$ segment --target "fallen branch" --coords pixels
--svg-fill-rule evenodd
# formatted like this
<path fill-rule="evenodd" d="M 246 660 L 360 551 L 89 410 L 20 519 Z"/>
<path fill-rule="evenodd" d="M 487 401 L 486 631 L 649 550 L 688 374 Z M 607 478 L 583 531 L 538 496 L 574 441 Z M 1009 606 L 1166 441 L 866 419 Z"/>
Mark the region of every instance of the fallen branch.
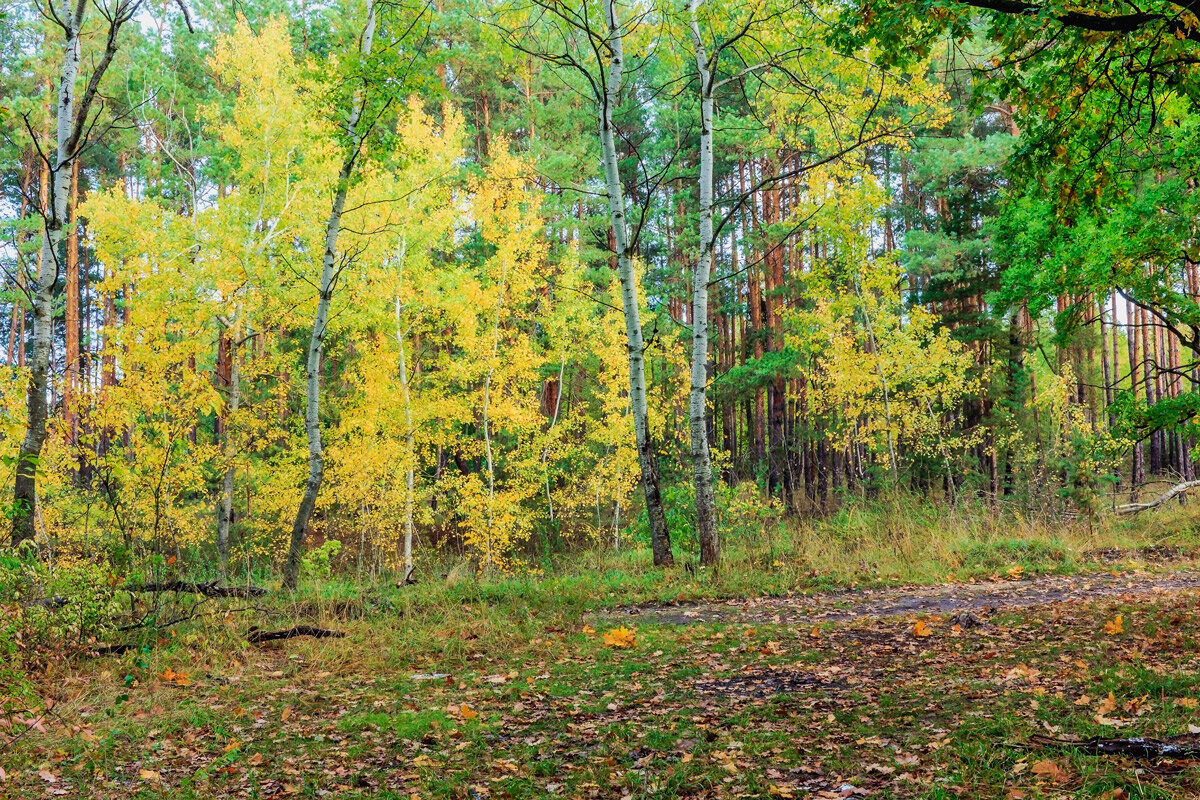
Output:
<path fill-rule="evenodd" d="M 258 643 L 275 640 L 287 639 L 305 636 L 311 636 L 315 638 L 343 638 L 346 634 L 340 631 L 318 628 L 306 625 L 299 625 L 289 629 L 274 631 L 267 631 L 252 627 L 245 636 L 250 643 Z"/>
<path fill-rule="evenodd" d="M 1200 480 L 1193 480 L 1176 485 L 1159 497 L 1144 503 L 1135 503 L 1119 506 L 1114 509 L 1114 513 L 1121 515 L 1128 515 L 1155 508 L 1181 495 L 1194 488 L 1200 487 Z"/>
<path fill-rule="evenodd" d="M 126 591 L 147 593 L 160 592 L 170 592 L 199 594 L 207 597 L 224 598 L 230 597 L 243 598 L 264 596 L 268 591 L 264 588 L 250 585 L 225 587 L 219 586 L 216 582 L 196 583 L 176 580 L 167 582 L 148 583 L 141 586 L 125 586 Z"/>
<path fill-rule="evenodd" d="M 1176 759 L 1200 757 L 1200 736 L 1193 734 L 1185 734 L 1161 739 L 1141 737 L 1110 739 L 1112 738 L 1093 737 L 1081 740 L 1062 739 L 1034 734 L 1029 741 L 1026 748 L 1050 747 L 1081 752 L 1093 755 L 1120 755 L 1144 759 L 1172 758 Z"/>

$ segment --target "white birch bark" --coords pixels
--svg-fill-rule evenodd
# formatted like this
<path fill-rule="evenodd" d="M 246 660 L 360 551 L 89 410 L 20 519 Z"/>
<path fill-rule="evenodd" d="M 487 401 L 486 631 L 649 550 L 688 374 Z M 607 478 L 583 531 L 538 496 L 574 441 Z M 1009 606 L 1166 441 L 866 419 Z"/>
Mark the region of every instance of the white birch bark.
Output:
<path fill-rule="evenodd" d="M 108 9 L 107 35 L 105 45 L 82 97 L 77 100 L 76 87 L 81 57 L 81 36 L 88 0 L 74 0 L 74 4 L 53 10 L 54 20 L 63 32 L 62 55 L 55 109 L 56 128 L 54 149 L 46 153 L 49 180 L 47 201 L 43 210 L 43 231 L 39 273 L 31 286 L 32 316 L 32 347 L 28 362 L 30 374 L 27 390 L 27 429 L 19 451 L 14 486 L 14 509 L 11 541 L 14 546 L 34 538 L 37 495 L 36 470 L 46 436 L 48 405 L 47 397 L 54 318 L 54 289 L 67 258 L 63 249 L 72 169 L 83 143 L 89 115 L 103 76 L 117 51 L 117 38 L 121 28 L 136 12 L 142 0 L 121 0 Z"/>
<path fill-rule="evenodd" d="M 308 347 L 306 365 L 306 405 L 305 424 L 309 453 L 309 474 L 292 529 L 283 582 L 286 588 L 296 588 L 307 530 L 324 476 L 323 450 L 320 427 L 320 373 L 323 351 L 336 275 L 337 242 L 350 182 L 358 155 L 366 134 L 358 129 L 365 101 L 364 94 L 360 91 L 354 95 L 346 125 L 349 140 L 347 150 L 339 172 L 330 215 L 327 221 L 317 310 Z M 360 44 L 360 55 L 368 56 L 372 49 L 376 20 L 375 2 L 370 2 Z"/>
<path fill-rule="evenodd" d="M 697 527 L 701 564 L 715 565 L 719 563 L 720 553 L 717 529 L 710 448 L 707 426 L 708 342 L 709 338 L 708 287 L 714 252 L 713 197 L 713 126 L 714 122 L 713 75 L 699 25 L 698 11 L 703 0 L 692 0 L 689 6 L 690 28 L 701 95 L 701 119 L 699 165 L 699 250 L 693 272 L 692 356 L 689 416 Z"/>
<path fill-rule="evenodd" d="M 622 89 L 624 62 L 622 25 L 617 12 L 616 0 L 604 0 L 607 28 L 606 42 L 610 55 L 608 73 L 600 105 L 599 122 L 606 190 L 608 197 L 610 221 L 615 245 L 625 321 L 630 375 L 630 396 L 633 413 L 637 448 L 651 532 L 654 565 L 669 565 L 674 563 L 662 500 L 656 459 L 650 437 L 646 391 L 643 335 L 640 318 L 637 283 L 630 244 L 624 192 L 620 181 L 613 115 Z"/>

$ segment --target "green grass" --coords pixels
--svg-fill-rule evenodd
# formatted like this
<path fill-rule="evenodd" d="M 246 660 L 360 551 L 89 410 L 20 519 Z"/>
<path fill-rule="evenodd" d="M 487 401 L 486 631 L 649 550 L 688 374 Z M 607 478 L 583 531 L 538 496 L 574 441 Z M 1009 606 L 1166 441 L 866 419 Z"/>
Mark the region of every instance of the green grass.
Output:
<path fill-rule="evenodd" d="M 545 561 L 542 574 L 470 576 L 450 558 L 424 563 L 418 586 L 362 585 L 338 578 L 267 596 L 258 611 L 236 612 L 242 601 L 215 603 L 230 610 L 145 637 L 151 651 L 106 658 L 48 658 L 34 676 L 38 709 L 55 700 L 42 726 L 0 746 L 0 797 L 43 796 L 49 789 L 81 797 L 423 797 L 803 797 L 852 785 L 879 797 L 1102 797 L 1118 789 L 1131 797 L 1183 797 L 1200 787 L 1195 767 L 1149 772 L 1126 760 L 1016 748 L 1031 735 L 1169 735 L 1200 723 L 1200 656 L 1196 602 L 1162 597 L 1147 603 L 1076 604 L 996 614 L 991 629 L 956 633 L 933 619 L 934 636 L 916 639 L 906 618 L 821 624 L 818 633 L 768 621 L 672 626 L 628 616 L 637 644 L 629 649 L 606 648 L 602 635 L 610 626 L 591 614 L 631 603 L 796 595 L 828 588 L 1056 572 L 1190 568 L 1191 559 L 1165 564 L 1143 560 L 1135 549 L 1164 543 L 1190 551 L 1196 528 L 1187 507 L 1089 528 L 886 504 L 764 534 L 728 537 L 721 571 L 654 570 L 643 552 L 590 552 Z M 769 667 L 813 678 L 782 696 L 742 696 L 703 688 Z M 248 626 L 285 627 L 299 621 L 345 630 L 346 639 L 298 639 L 267 647 L 249 647 L 242 638 Z M 1106 547 L 1130 550 L 1123 561 L 1094 560 L 1087 553 Z M 1033 773 L 1032 766 L 1048 759 L 1061 766 L 1061 781 Z M 1110 691 L 1119 706 L 1103 717 L 1125 723 L 1119 729 L 1096 718 Z M 1120 612 L 1125 632 L 1107 636 L 1101 629 Z M 167 669 L 187 673 L 188 685 L 172 685 L 162 677 Z"/>

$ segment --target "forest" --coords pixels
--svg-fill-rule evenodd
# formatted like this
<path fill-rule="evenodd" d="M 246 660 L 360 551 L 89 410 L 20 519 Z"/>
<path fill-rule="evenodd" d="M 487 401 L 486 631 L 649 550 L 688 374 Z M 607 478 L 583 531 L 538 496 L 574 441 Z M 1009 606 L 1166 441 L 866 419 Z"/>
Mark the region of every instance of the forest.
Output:
<path fill-rule="evenodd" d="M 1200 0 L 135 0 L 1 0 L 0 22 L 0 797 L 1105 797 L 1200 797 L 1200 525 L 1188 496 L 1200 483 Z"/>

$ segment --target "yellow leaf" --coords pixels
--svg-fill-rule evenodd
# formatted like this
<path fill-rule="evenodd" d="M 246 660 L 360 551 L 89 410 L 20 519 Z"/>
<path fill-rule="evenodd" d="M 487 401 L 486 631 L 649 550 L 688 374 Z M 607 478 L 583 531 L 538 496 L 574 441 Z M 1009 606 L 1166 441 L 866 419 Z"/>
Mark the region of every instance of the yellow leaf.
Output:
<path fill-rule="evenodd" d="M 820 630 L 818 626 L 813 626 L 810 632 L 810 638 L 816 639 L 820 639 L 821 635 Z"/>
<path fill-rule="evenodd" d="M 1117 709 L 1118 704 L 1112 691 L 1100 704 L 1097 709 L 1097 714 L 1102 715 L 1106 715 Z"/>
<path fill-rule="evenodd" d="M 627 648 L 631 648 L 635 646 L 635 632 L 627 628 L 622 626 L 604 633 L 603 640 L 606 647 L 621 649 Z"/>
<path fill-rule="evenodd" d="M 1011 568 L 1007 571 L 1007 575 L 1014 580 L 1022 577 L 1024 571 L 1024 567 L 1019 565 Z"/>
<path fill-rule="evenodd" d="M 461 717 L 465 720 L 473 720 L 479 717 L 478 711 L 471 709 L 467 704 L 461 704 L 460 711 Z"/>
<path fill-rule="evenodd" d="M 919 620 L 914 625 L 910 633 L 915 637 L 920 638 L 932 636 L 932 629 L 926 622 Z"/>
<path fill-rule="evenodd" d="M 581 632 L 586 635 L 591 635 L 595 633 L 595 630 L 588 625 L 585 624 L 582 629 Z"/>
<path fill-rule="evenodd" d="M 1123 633 L 1123 620 L 1122 615 L 1118 614 L 1114 619 L 1109 621 L 1104 624 L 1103 629 L 1104 633 L 1110 635 L 1115 635 Z"/>
<path fill-rule="evenodd" d="M 769 795 L 777 797 L 788 798 L 794 798 L 794 791 L 789 787 L 781 787 L 775 784 L 771 784 L 769 787 Z"/>
<path fill-rule="evenodd" d="M 1176 705 L 1190 709 L 1196 709 L 1200 703 L 1196 698 L 1186 697 L 1188 698 L 1179 698 L 1175 700 Z"/>
<path fill-rule="evenodd" d="M 157 771 L 146 769 L 141 769 L 139 772 L 139 776 L 143 781 L 156 782 L 161 781 L 161 774 Z"/>

